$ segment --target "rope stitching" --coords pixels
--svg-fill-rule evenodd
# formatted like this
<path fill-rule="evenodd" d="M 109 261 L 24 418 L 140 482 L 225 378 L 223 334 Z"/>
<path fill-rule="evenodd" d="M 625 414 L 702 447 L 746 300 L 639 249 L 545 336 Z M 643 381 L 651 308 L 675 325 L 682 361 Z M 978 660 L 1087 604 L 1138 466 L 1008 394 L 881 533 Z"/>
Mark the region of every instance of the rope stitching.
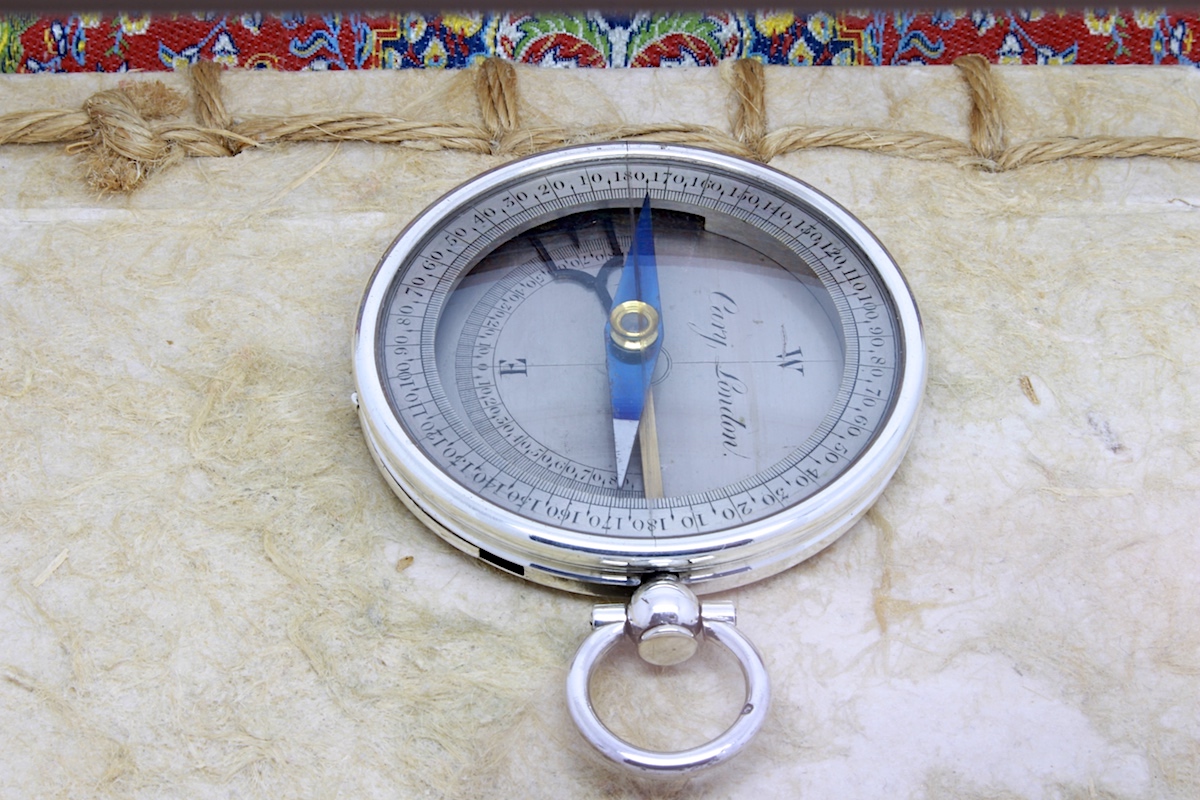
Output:
<path fill-rule="evenodd" d="M 83 155 L 89 184 L 99 192 L 129 192 L 149 177 L 185 157 L 231 157 L 248 148 L 283 142 L 357 141 L 459 150 L 482 154 L 519 156 L 569 144 L 622 140 L 645 140 L 694 145 L 766 162 L 781 155 L 807 149 L 837 147 L 1000 172 L 1071 158 L 1117 158 L 1150 157 L 1200 161 L 1200 140 L 1180 137 L 1047 137 L 1006 145 L 1000 85 L 986 58 L 972 54 L 955 60 L 969 95 L 968 143 L 930 133 L 854 127 L 786 126 L 768 133 L 764 67 L 759 61 L 744 59 L 732 64 L 730 133 L 711 126 L 670 123 L 598 126 L 582 130 L 520 124 L 518 72 L 509 61 L 489 58 L 476 68 L 475 91 L 483 125 L 408 120 L 370 112 L 321 112 L 283 117 L 251 116 L 238 120 L 227 110 L 222 95 L 221 66 L 205 61 L 189 69 L 194 123 L 176 118 L 188 105 L 184 97 L 159 81 L 129 83 L 96 93 L 85 101 L 81 110 L 31 110 L 0 115 L 0 144 L 66 144 L 68 152 Z"/>

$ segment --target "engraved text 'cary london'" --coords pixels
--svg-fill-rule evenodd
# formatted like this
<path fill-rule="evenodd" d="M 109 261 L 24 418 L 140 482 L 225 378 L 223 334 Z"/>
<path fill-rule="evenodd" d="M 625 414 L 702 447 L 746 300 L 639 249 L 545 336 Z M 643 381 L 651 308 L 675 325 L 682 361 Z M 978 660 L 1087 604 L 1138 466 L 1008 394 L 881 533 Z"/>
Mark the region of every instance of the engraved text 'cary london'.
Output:
<path fill-rule="evenodd" d="M 709 322 L 707 329 L 702 328 L 693 322 L 689 322 L 689 328 L 708 343 L 708 347 L 717 348 L 728 347 L 728 318 L 737 312 L 738 308 L 736 302 L 727 294 L 718 291 L 710 293 Z"/>
<path fill-rule="evenodd" d="M 747 428 L 743 415 L 735 415 L 734 403 L 736 397 L 744 397 L 748 390 L 746 384 L 732 373 L 721 368 L 720 364 L 715 364 L 715 372 L 717 383 L 720 427 L 723 447 L 727 453 L 743 458 L 749 457 L 738 449 L 738 434 Z"/>

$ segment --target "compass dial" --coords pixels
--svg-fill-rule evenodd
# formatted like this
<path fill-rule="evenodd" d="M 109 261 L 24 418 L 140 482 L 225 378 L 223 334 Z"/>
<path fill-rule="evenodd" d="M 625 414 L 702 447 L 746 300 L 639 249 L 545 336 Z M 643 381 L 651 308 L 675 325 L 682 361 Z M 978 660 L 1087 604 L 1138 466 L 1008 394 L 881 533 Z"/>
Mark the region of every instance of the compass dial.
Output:
<path fill-rule="evenodd" d="M 620 144 L 567 149 L 507 165 L 454 190 L 419 217 L 385 255 L 366 292 L 356 342 L 356 372 L 363 423 L 373 452 L 393 486 L 430 526 L 463 549 L 532 579 L 590 592 L 635 583 L 651 572 L 673 571 L 702 590 L 746 583 L 789 566 L 832 541 L 866 510 L 894 471 L 910 435 L 924 377 L 923 346 L 916 309 L 896 265 L 865 228 L 831 200 L 784 174 L 733 158 L 682 147 Z M 622 448 L 622 430 L 641 445 Z"/>

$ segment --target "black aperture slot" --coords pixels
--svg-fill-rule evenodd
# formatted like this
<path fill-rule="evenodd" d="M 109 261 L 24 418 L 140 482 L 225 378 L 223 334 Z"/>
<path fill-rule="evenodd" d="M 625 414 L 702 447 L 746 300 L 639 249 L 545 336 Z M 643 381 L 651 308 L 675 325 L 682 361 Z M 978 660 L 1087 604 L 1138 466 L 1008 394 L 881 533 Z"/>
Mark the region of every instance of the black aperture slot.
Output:
<path fill-rule="evenodd" d="M 507 560 L 480 548 L 479 553 L 479 557 L 483 560 L 506 571 L 522 577 L 524 576 L 525 570 L 523 566 Z"/>

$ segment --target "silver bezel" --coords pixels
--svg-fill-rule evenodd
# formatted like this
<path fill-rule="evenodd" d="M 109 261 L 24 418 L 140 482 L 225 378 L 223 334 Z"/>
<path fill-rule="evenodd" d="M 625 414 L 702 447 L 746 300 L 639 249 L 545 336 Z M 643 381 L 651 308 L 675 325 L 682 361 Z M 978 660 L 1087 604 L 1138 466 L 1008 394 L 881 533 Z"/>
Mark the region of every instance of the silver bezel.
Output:
<path fill-rule="evenodd" d="M 397 237 L 372 274 L 362 301 L 354 337 L 354 371 L 360 418 L 371 453 L 394 491 L 425 524 L 459 549 L 538 583 L 590 594 L 625 594 L 648 575 L 667 572 L 678 575 L 698 593 L 724 590 L 765 578 L 802 561 L 832 543 L 861 517 L 878 497 L 897 468 L 911 439 L 927 376 L 925 346 L 919 313 L 903 275 L 882 244 L 853 215 L 822 193 L 787 174 L 759 164 L 705 150 L 675 145 L 643 143 L 611 143 L 567 148 L 512 162 L 476 177 L 434 202 Z M 635 156 L 728 171 L 754 182 L 763 182 L 820 214 L 859 248 L 891 297 L 900 337 L 900 380 L 885 423 L 863 453 L 839 477 L 807 499 L 760 521 L 686 538 L 687 546 L 641 538 L 594 537 L 532 521 L 485 501 L 443 472 L 409 437 L 388 403 L 378 366 L 377 329 L 390 284 L 406 264 L 406 256 L 449 216 L 481 194 L 544 170 L 620 156 Z"/>

